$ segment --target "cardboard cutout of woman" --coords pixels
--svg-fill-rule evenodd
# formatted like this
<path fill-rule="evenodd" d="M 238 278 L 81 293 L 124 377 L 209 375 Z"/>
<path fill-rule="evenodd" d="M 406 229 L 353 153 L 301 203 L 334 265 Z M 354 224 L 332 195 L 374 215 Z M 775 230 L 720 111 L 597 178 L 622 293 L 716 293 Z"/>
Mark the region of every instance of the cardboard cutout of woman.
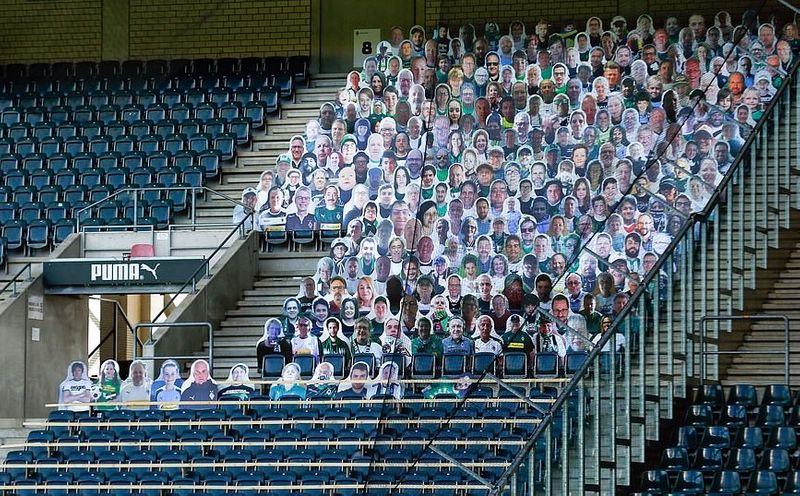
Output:
<path fill-rule="evenodd" d="M 93 385 L 88 376 L 86 364 L 81 361 L 73 361 L 68 365 L 66 376 L 59 386 L 59 394 L 58 401 L 60 410 L 66 410 L 78 412 L 83 411 L 89 411 L 90 407 L 85 404 L 93 402 L 97 391 L 93 391 Z"/>
<path fill-rule="evenodd" d="M 225 383 L 219 388 L 218 395 L 220 400 L 248 400 L 256 391 L 255 385 L 250 381 L 249 374 L 249 367 L 243 363 L 237 363 L 231 369 Z"/>
<path fill-rule="evenodd" d="M 294 335 L 301 310 L 301 304 L 298 298 L 294 297 L 289 297 L 284 300 L 282 312 L 280 319 L 282 327 L 289 336 Z"/>
<path fill-rule="evenodd" d="M 354 133 L 356 140 L 356 146 L 359 151 L 363 151 L 367 149 L 367 140 L 369 140 L 370 130 L 369 119 L 357 119 L 353 135 Z"/>
<path fill-rule="evenodd" d="M 279 320 L 275 318 L 269 318 L 264 325 L 264 333 L 261 338 L 257 341 L 256 346 L 257 361 L 260 369 L 263 362 L 264 356 L 276 354 L 282 355 L 287 362 L 292 360 L 292 348 L 290 343 L 284 337 L 283 328 Z M 327 316 L 327 302 L 321 297 L 314 301 L 312 308 L 316 314 L 317 302 L 321 300 L 326 303 L 325 308 L 325 312 Z"/>
<path fill-rule="evenodd" d="M 184 383 L 181 390 L 181 402 L 213 402 L 218 400 L 218 387 L 216 382 L 211 377 L 211 373 L 208 362 L 202 359 L 198 359 L 192 364 L 189 378 Z M 183 405 L 183 408 L 190 409 L 213 409 L 216 405 L 208 404 L 199 404 L 197 405 Z"/>
<path fill-rule="evenodd" d="M 341 333 L 348 339 L 352 336 L 355 326 L 355 320 L 359 317 L 358 308 L 358 302 L 356 298 L 348 297 L 343 300 L 339 314 L 339 320 L 341 323 Z"/>
<path fill-rule="evenodd" d="M 152 382 L 148 376 L 147 368 L 144 362 L 140 360 L 135 360 L 130 365 L 128 378 L 122 382 L 118 399 L 119 402 L 124 404 L 123 409 L 143 411 L 150 409 L 149 405 L 136 405 L 137 402 L 149 402 L 151 398 L 151 390 Z"/>
<path fill-rule="evenodd" d="M 102 363 L 100 369 L 100 376 L 95 384 L 95 388 L 100 392 L 95 402 L 99 403 L 107 403 L 116 402 L 117 398 L 119 394 L 122 381 L 119 375 L 119 364 L 114 360 L 109 359 Z M 117 409 L 117 406 L 98 406 L 95 410 L 102 411 L 108 411 Z"/>
<path fill-rule="evenodd" d="M 274 385 L 270 389 L 270 399 L 276 401 L 287 396 L 295 396 L 301 399 L 305 399 L 307 391 L 305 385 L 299 383 L 301 376 L 301 370 L 298 364 L 293 362 L 285 365 L 281 375 L 281 379 Z"/>
<path fill-rule="evenodd" d="M 317 271 L 315 276 L 315 280 L 317 285 L 317 290 L 319 294 L 324 296 L 328 294 L 330 277 L 334 276 L 336 269 L 336 265 L 333 259 L 329 257 L 322 257 L 317 263 Z"/>

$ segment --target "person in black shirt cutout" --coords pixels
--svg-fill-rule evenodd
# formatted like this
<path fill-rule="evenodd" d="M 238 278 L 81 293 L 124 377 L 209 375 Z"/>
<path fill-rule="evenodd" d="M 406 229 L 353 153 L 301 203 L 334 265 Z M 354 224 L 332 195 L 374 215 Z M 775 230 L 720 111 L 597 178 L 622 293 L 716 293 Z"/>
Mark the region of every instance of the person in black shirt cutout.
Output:
<path fill-rule="evenodd" d="M 263 363 L 264 356 L 277 354 L 282 355 L 287 363 L 292 362 L 292 349 L 291 345 L 283 336 L 283 330 L 279 320 L 274 318 L 267 320 L 264 326 L 264 334 L 259 340 L 256 345 L 258 369 L 260 373 Z"/>

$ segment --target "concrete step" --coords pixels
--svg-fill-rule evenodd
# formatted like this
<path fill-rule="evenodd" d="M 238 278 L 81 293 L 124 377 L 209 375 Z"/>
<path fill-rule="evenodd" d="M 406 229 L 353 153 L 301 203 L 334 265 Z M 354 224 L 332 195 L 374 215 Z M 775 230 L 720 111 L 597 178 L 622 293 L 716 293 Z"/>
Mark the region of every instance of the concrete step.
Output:
<path fill-rule="evenodd" d="M 229 325 L 220 329 L 216 329 L 214 334 L 215 338 L 219 337 L 223 338 L 228 337 L 239 338 L 237 337 L 251 336 L 256 339 L 260 338 L 263 334 L 264 320 L 258 323 L 250 326 L 234 325 Z"/>

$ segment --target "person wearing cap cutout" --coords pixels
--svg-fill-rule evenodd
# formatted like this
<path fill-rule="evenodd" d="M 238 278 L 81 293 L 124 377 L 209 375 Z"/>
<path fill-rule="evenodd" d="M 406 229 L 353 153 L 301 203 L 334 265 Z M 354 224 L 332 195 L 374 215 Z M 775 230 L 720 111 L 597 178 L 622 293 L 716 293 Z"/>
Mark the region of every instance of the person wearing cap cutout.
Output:
<path fill-rule="evenodd" d="M 242 204 L 239 204 L 234 207 L 232 218 L 232 224 L 237 225 L 244 220 L 247 216 L 255 211 L 256 202 L 257 200 L 257 194 L 254 188 L 248 187 L 243 190 L 242 195 Z M 243 226 L 246 231 L 252 230 L 254 226 L 253 215 L 244 222 Z"/>

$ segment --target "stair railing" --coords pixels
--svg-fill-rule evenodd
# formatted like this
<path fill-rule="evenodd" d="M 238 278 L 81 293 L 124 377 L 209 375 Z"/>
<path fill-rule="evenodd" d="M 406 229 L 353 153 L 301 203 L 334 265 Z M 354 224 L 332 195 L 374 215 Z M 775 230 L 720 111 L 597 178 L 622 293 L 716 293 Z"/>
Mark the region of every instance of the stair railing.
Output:
<path fill-rule="evenodd" d="M 699 315 L 732 314 L 742 309 L 746 289 L 755 287 L 756 268 L 766 267 L 766 248 L 777 246 L 780 229 L 788 227 L 790 209 L 798 207 L 796 176 L 798 169 L 796 151 L 800 146 L 797 64 L 795 64 L 703 210 L 683 219 L 679 230 L 607 331 L 590 349 L 587 359 L 581 364 L 510 466 L 498 479 L 490 494 L 522 492 L 526 494 L 615 493 L 618 487 L 632 488 L 638 483 L 631 474 L 645 463 L 646 443 L 660 440 L 662 422 L 673 418 L 673 400 L 687 397 L 690 383 L 719 378 L 718 360 L 702 365 L 698 342 L 705 343 L 699 334 Z M 714 321 L 707 324 L 708 339 L 718 339 L 720 331 L 729 330 L 729 323 Z M 710 354 L 719 351 L 709 342 Z"/>

